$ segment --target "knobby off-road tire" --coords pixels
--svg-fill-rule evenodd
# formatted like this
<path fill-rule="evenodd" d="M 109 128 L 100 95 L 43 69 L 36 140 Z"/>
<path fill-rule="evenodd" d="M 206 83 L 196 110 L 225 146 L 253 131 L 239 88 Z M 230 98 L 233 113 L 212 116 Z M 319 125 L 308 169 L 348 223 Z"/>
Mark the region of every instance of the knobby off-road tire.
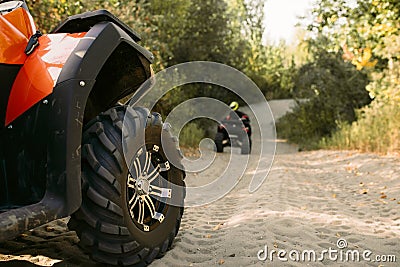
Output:
<path fill-rule="evenodd" d="M 220 153 L 224 152 L 223 151 L 224 146 L 223 145 L 224 134 L 220 132 L 217 132 L 215 138 L 214 142 L 215 142 L 217 152 Z"/>
<path fill-rule="evenodd" d="M 243 139 L 241 149 L 241 154 L 245 155 L 250 154 L 251 150 L 252 144 L 251 138 L 246 136 L 243 137 Z"/>
<path fill-rule="evenodd" d="M 149 114 L 148 109 L 138 108 L 133 109 L 123 106 L 119 106 L 101 114 L 87 124 L 84 130 L 82 148 L 82 204 L 80 209 L 72 215 L 68 225 L 71 230 L 75 230 L 80 239 L 79 245 L 96 261 L 110 265 L 123 266 L 145 266 L 152 262 L 155 258 L 162 257 L 171 246 L 178 231 L 183 213 L 183 201 L 185 196 L 184 171 L 168 163 L 171 156 L 175 162 L 181 162 L 181 154 L 177 147 L 177 139 L 172 137 L 169 131 L 169 125 L 163 124 L 158 113 Z M 125 130 L 123 135 L 123 122 L 125 114 L 128 121 L 129 129 L 128 133 L 132 141 L 130 150 L 135 150 L 129 155 L 131 162 L 126 164 L 123 148 L 123 139 L 127 134 Z M 169 148 L 173 147 L 173 153 L 168 152 L 168 160 L 161 144 L 161 135 Z M 168 200 L 174 197 L 175 203 L 180 202 L 181 206 L 174 206 L 159 200 Z M 179 189 L 169 190 L 170 183 L 180 185 Z M 145 145 L 139 140 L 141 135 L 144 139 L 144 127 L 145 129 Z M 129 163 L 132 167 L 128 168 Z"/>

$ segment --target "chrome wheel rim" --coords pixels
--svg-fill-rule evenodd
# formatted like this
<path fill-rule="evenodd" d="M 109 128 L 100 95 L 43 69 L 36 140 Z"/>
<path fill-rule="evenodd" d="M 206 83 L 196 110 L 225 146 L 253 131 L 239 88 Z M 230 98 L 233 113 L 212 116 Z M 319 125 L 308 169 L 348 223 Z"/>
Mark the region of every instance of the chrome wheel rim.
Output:
<path fill-rule="evenodd" d="M 129 213 L 132 220 L 138 228 L 145 232 L 151 231 L 164 222 L 168 208 L 166 204 L 166 200 L 172 198 L 172 189 L 168 188 L 168 177 L 167 173 L 170 168 L 169 162 L 164 160 L 160 153 L 160 149 L 158 145 L 153 145 L 150 150 L 143 147 L 138 151 L 133 160 L 127 179 L 127 201 Z"/>

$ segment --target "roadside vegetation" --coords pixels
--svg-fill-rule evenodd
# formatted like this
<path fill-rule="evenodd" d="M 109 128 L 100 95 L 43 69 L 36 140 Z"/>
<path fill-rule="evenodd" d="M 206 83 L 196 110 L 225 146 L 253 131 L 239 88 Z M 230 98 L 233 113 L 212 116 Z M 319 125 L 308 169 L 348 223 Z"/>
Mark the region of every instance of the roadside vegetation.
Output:
<path fill-rule="evenodd" d="M 142 44 L 154 53 L 156 59 L 154 65 L 155 72 L 179 63 L 196 60 L 215 61 L 234 67 L 248 75 L 259 87 L 267 99 L 293 98 L 298 100 L 298 106 L 289 114 L 280 119 L 277 125 L 278 135 L 300 145 L 301 149 L 335 148 L 390 153 L 399 152 L 400 108 L 400 2 L 389 0 L 360 0 L 356 1 L 340 0 L 316 0 L 307 20 L 302 20 L 297 39 L 293 44 L 271 43 L 262 35 L 269 26 L 264 24 L 264 0 L 207 0 L 203 1 L 185 0 L 117 0 L 105 1 L 27 0 L 38 25 L 43 32 L 50 32 L 62 19 L 74 14 L 97 9 L 107 9 L 142 35 Z M 198 96 L 211 96 L 228 103 L 237 98 L 225 89 L 203 84 L 192 84 L 176 89 L 164 96 L 155 109 L 164 115 L 184 100 Z M 209 124 L 195 120 L 181 131 L 181 143 L 194 147 L 204 135 L 208 135 Z"/>
<path fill-rule="evenodd" d="M 340 47 L 344 52 L 343 59 L 355 65 L 358 71 L 366 73 L 370 81 L 366 88 L 373 100 L 368 106 L 357 110 L 357 120 L 351 123 L 341 121 L 337 123 L 338 129 L 328 138 L 322 139 L 320 145 L 324 147 L 330 147 L 342 149 L 353 149 L 384 153 L 400 153 L 399 139 L 400 135 L 400 28 L 400 2 L 387 0 L 363 0 L 358 1 L 358 5 L 353 7 L 344 5 L 343 1 L 321 1 L 320 7 L 321 11 L 314 10 L 314 14 L 322 18 L 317 25 L 321 34 L 332 36 L 329 48 Z"/>

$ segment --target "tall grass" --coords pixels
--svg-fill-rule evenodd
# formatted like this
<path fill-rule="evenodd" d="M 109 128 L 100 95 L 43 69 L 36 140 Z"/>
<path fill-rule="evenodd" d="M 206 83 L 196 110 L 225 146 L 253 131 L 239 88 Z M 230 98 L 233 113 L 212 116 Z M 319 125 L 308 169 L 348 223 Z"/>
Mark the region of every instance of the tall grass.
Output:
<path fill-rule="evenodd" d="M 330 138 L 323 139 L 320 144 L 322 148 L 353 149 L 366 152 L 391 153 L 400 153 L 400 64 L 395 64 L 393 68 L 389 70 L 382 76 L 378 78 L 368 86 L 368 90 L 377 98 L 368 106 L 358 111 L 358 120 L 350 124 L 340 124 L 338 131 L 333 134 Z"/>
<path fill-rule="evenodd" d="M 205 132 L 197 123 L 193 122 L 190 122 L 184 126 L 179 135 L 179 140 L 180 146 L 182 146 L 188 148 L 197 148 L 200 142 L 204 137 L 205 136 Z"/>
<path fill-rule="evenodd" d="M 321 141 L 321 147 L 325 148 L 352 149 L 367 152 L 390 153 L 400 153 L 400 108 L 399 104 L 390 104 L 388 105 L 382 105 L 378 108 L 376 104 L 364 109 L 360 112 L 364 112 L 359 120 L 350 124 L 343 124 L 339 125 L 339 131 L 335 132 L 330 138 L 326 138 Z"/>

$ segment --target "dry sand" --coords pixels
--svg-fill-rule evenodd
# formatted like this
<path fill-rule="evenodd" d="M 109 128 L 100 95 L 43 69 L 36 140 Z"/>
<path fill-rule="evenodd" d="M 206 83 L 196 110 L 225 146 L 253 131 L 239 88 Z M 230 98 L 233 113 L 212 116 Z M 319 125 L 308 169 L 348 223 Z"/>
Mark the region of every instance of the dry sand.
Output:
<path fill-rule="evenodd" d="M 319 151 L 298 153 L 296 147 L 282 142 L 277 142 L 278 149 L 270 174 L 259 190 L 252 194 L 248 193 L 248 186 L 255 168 L 253 160 L 236 187 L 224 198 L 204 206 L 187 208 L 182 223 L 181 229 L 172 248 L 165 257 L 154 262 L 151 266 L 324 266 L 400 266 L 400 158 L 393 156 L 380 156 L 372 154 L 362 154 L 351 151 Z M 78 239 L 74 232 L 68 231 L 66 227 L 67 218 L 38 228 L 16 239 L 0 245 L 0 266 L 102 266 L 93 262 L 77 248 Z M 337 249 L 337 239 L 345 239 L 349 245 L 340 251 L 358 250 L 361 254 L 367 249 L 373 253 L 367 256 L 372 259 L 377 255 L 393 255 L 397 257 L 397 263 L 370 262 L 364 261 L 357 263 L 330 260 L 326 254 L 324 261 L 281 262 L 275 253 L 273 261 L 269 258 L 264 261 L 259 261 L 256 254 L 267 246 L 269 251 L 274 250 L 296 251 L 301 254 L 304 250 L 315 250 L 318 259 L 322 250 Z M 239 157 L 243 157 L 235 147 L 216 157 L 214 164 L 221 169 L 211 168 L 200 174 L 189 174 L 186 179 L 189 186 L 204 184 L 213 180 L 221 172 L 229 159 L 229 151 Z M 281 116 L 293 102 L 272 102 L 271 106 L 276 116 Z"/>

